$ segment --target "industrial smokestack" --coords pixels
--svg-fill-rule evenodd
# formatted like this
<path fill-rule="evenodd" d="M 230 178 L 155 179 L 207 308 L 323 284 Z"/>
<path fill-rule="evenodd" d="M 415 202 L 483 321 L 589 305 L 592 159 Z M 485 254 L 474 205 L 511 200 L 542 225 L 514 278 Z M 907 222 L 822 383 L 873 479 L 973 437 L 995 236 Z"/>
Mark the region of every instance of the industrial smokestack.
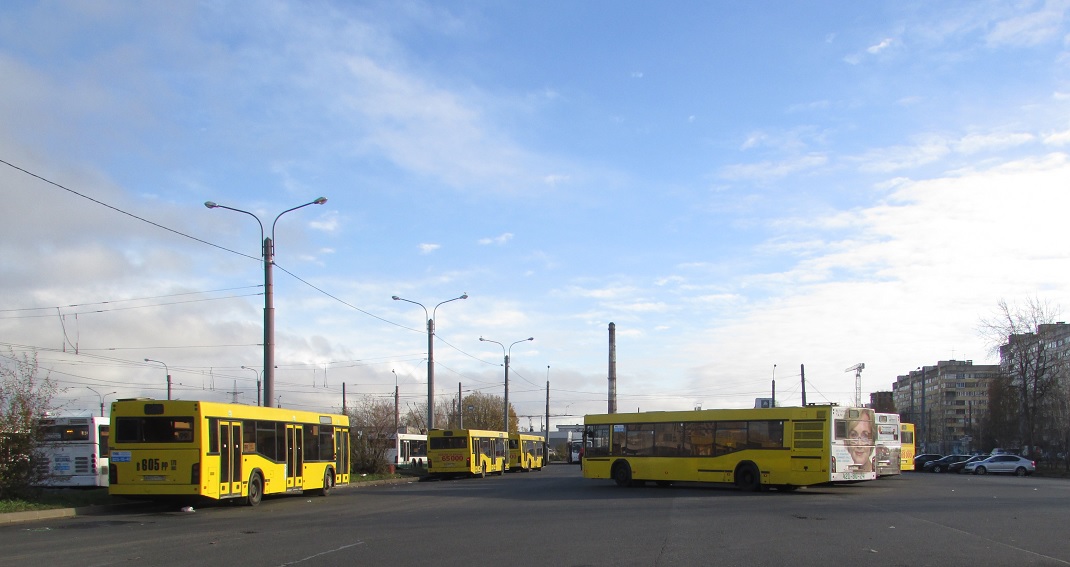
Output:
<path fill-rule="evenodd" d="M 616 354 L 615 331 L 615 324 L 611 322 L 609 325 L 609 340 L 608 385 L 608 413 L 612 414 L 616 413 Z"/>

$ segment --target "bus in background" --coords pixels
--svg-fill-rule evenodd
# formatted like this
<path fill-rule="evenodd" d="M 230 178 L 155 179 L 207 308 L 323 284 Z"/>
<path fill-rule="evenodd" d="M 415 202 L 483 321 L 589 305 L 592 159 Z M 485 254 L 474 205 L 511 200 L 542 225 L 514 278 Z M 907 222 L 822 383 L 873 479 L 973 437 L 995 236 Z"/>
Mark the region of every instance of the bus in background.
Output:
<path fill-rule="evenodd" d="M 449 430 L 434 429 L 428 433 L 428 472 L 431 476 L 442 478 L 460 476 L 472 476 L 483 477 L 489 474 L 502 474 L 506 468 L 505 453 L 508 436 L 505 432 L 469 429 Z"/>
<path fill-rule="evenodd" d="M 350 471 L 349 417 L 344 415 L 216 402 L 142 399 L 127 399 L 113 402 L 111 414 L 111 449 L 109 494 L 152 498 L 172 496 L 215 499 L 240 499 L 250 506 L 257 506 L 265 494 L 301 493 L 312 489 L 325 496 L 334 486 L 348 483 Z"/>
<path fill-rule="evenodd" d="M 427 467 L 427 435 L 402 432 L 391 435 L 386 448 L 386 461 L 398 467 L 423 468 Z"/>
<path fill-rule="evenodd" d="M 604 414 L 585 416 L 583 474 L 585 478 L 612 479 L 620 486 L 640 485 L 647 481 L 654 481 L 661 485 L 683 482 L 729 483 L 744 491 L 756 491 L 771 487 L 783 490 L 838 481 L 873 479 L 876 474 L 863 471 L 872 464 L 871 456 L 860 456 L 861 464 L 856 464 L 850 451 L 852 435 L 872 438 L 873 413 L 870 409 L 827 406 L 788 407 Z M 872 454 L 873 445 L 871 440 L 867 446 Z"/>
<path fill-rule="evenodd" d="M 892 475 L 901 474 L 901 429 L 900 418 L 899 414 L 883 413 L 875 413 L 877 423 L 876 448 L 876 468 L 878 477 Z"/>
<path fill-rule="evenodd" d="M 901 433 L 901 471 L 913 471 L 915 468 L 914 459 L 916 454 L 915 435 L 915 426 L 911 423 L 902 422 L 900 425 Z"/>
<path fill-rule="evenodd" d="M 109 420 L 103 417 L 51 417 L 39 419 L 38 425 L 42 442 L 40 448 L 41 461 L 40 470 L 43 474 L 43 486 L 54 487 L 106 487 L 108 483 L 109 453 Z"/>
<path fill-rule="evenodd" d="M 531 470 L 542 471 L 545 452 L 545 437 L 530 434 L 518 433 L 509 433 L 509 452 L 510 464 L 508 470 L 526 472 Z"/>

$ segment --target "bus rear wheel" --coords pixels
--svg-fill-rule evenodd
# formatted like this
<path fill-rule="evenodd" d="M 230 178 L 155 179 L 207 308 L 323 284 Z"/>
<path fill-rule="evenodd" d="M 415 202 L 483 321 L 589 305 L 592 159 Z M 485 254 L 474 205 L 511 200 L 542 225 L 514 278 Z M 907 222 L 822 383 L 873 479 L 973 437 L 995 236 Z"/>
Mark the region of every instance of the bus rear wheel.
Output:
<path fill-rule="evenodd" d="M 248 493 L 246 499 L 246 504 L 251 507 L 255 507 L 261 502 L 263 495 L 263 483 L 262 478 L 259 473 L 254 472 L 251 476 L 248 485 Z"/>
<path fill-rule="evenodd" d="M 623 487 L 632 485 L 632 472 L 630 466 L 627 462 L 620 462 L 613 467 L 612 476 L 616 484 Z"/>
<path fill-rule="evenodd" d="M 323 481 L 323 485 L 319 492 L 320 496 L 328 496 L 330 492 L 333 488 L 335 483 L 335 478 L 333 474 L 331 469 L 326 469 Z"/>

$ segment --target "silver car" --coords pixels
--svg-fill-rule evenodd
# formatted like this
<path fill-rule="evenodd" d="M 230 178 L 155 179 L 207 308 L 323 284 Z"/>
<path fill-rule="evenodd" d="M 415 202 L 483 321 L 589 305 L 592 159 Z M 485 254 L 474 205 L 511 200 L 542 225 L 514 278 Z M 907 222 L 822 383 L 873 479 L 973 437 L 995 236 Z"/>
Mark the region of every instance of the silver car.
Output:
<path fill-rule="evenodd" d="M 994 455 L 986 459 L 967 463 L 962 472 L 976 474 L 1001 473 L 1014 474 L 1017 476 L 1022 476 L 1031 475 L 1035 470 L 1035 461 L 1015 455 L 1007 454 Z"/>

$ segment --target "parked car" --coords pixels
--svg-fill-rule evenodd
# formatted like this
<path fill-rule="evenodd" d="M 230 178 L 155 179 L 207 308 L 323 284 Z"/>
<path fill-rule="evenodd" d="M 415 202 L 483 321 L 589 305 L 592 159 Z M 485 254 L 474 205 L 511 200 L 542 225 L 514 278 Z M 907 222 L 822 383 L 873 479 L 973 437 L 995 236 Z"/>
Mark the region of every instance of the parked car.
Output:
<path fill-rule="evenodd" d="M 951 464 L 968 460 L 971 455 L 957 454 L 953 454 L 942 457 L 938 459 L 926 462 L 923 466 L 923 470 L 929 472 L 940 473 L 948 471 Z"/>
<path fill-rule="evenodd" d="M 949 466 L 947 472 L 957 474 L 962 472 L 966 464 L 973 462 L 984 460 L 990 457 L 992 455 L 985 454 L 983 455 L 973 455 L 968 460 L 952 463 Z"/>
<path fill-rule="evenodd" d="M 1035 470 L 1035 461 L 1015 455 L 1005 454 L 1000 455 L 993 455 L 986 459 L 973 462 L 964 466 L 963 471 L 967 473 L 977 474 L 1000 473 L 1007 473 L 1014 474 L 1018 476 L 1024 476 L 1032 474 Z"/>
<path fill-rule="evenodd" d="M 934 460 L 941 458 L 944 455 L 936 454 L 921 454 L 914 457 L 914 461 L 915 471 L 922 471 L 925 463 Z"/>

